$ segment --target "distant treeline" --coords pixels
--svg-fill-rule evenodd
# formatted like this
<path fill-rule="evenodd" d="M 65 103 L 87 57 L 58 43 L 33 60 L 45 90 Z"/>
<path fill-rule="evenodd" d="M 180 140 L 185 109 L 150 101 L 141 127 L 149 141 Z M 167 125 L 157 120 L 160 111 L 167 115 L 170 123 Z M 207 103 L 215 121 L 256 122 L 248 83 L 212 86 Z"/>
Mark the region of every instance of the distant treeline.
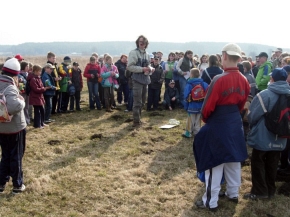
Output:
<path fill-rule="evenodd" d="M 119 56 L 122 54 L 127 54 L 136 47 L 135 42 L 131 41 L 114 41 L 112 42 L 60 42 L 38 43 L 25 43 L 17 45 L 0 45 L 0 55 L 3 56 L 14 55 L 18 53 L 25 56 L 26 55 L 33 56 L 42 55 L 46 55 L 48 51 L 52 51 L 58 55 L 89 55 L 94 52 L 101 54 L 108 53 L 115 56 Z M 147 50 L 148 52 L 161 51 L 164 53 L 164 57 L 166 58 L 170 51 L 181 51 L 192 50 L 194 54 L 202 55 L 203 54 L 212 54 L 221 53 L 221 50 L 226 43 L 224 42 L 195 42 L 179 43 L 157 42 L 150 42 Z M 267 52 L 270 56 L 275 47 L 266 45 L 243 43 L 238 43 L 247 56 L 251 56 L 253 57 L 257 55 L 261 52 Z"/>

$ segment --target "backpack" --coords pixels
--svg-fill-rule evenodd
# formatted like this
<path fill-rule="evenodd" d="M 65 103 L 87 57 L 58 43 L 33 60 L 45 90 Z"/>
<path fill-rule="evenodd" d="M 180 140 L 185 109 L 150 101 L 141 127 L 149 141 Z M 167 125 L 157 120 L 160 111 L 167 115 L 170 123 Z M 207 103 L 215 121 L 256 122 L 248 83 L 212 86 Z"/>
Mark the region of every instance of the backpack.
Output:
<path fill-rule="evenodd" d="M 30 81 L 31 80 L 27 80 L 25 87 L 25 92 L 28 97 L 31 91 L 30 82 Z"/>
<path fill-rule="evenodd" d="M 268 130 L 274 134 L 279 137 L 286 138 L 290 138 L 290 94 L 281 94 L 278 99 L 271 111 L 268 112 L 265 108 L 264 104 L 259 94 L 257 94 L 263 109 L 265 113 L 264 117 L 265 119 L 265 125 Z"/>
<path fill-rule="evenodd" d="M 193 85 L 192 85 L 193 87 L 191 91 L 191 100 L 194 102 L 202 102 L 204 100 L 206 93 L 206 92 L 203 86 L 202 87 L 202 83 L 199 84 Z"/>
<path fill-rule="evenodd" d="M 0 92 L 0 121 L 1 123 L 10 122 L 13 116 L 12 115 L 10 116 L 7 109 L 6 103 L 6 99 L 5 94 L 4 94 L 6 90 L 9 86 L 7 86 L 1 94 Z"/>

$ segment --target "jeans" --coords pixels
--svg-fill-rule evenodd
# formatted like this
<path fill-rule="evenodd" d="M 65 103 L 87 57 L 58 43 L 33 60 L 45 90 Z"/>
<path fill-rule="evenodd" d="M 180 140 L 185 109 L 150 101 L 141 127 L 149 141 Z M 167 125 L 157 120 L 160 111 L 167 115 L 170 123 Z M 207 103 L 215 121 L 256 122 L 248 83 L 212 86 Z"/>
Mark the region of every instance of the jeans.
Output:
<path fill-rule="evenodd" d="M 132 111 L 133 105 L 133 90 L 131 89 L 129 89 L 128 100 L 127 109 L 128 111 Z"/>
<path fill-rule="evenodd" d="M 88 89 L 89 93 L 89 105 L 90 109 L 95 109 L 95 103 L 96 105 L 96 106 L 99 110 L 101 107 L 101 105 L 98 93 L 98 85 L 100 84 L 92 82 L 87 82 Z"/>
<path fill-rule="evenodd" d="M 148 95 L 147 110 L 150 110 L 153 104 L 153 109 L 158 109 L 159 96 L 161 91 L 160 89 L 153 89 L 148 87 Z"/>
<path fill-rule="evenodd" d="M 80 91 L 76 91 L 74 95 L 70 96 L 70 110 L 74 110 L 74 104 L 76 104 L 76 110 L 80 110 Z"/>
<path fill-rule="evenodd" d="M 187 81 L 184 77 L 180 77 L 179 80 L 180 91 L 179 94 L 180 94 L 179 101 L 184 108 L 184 99 L 185 101 L 184 95 L 184 91 Z"/>
<path fill-rule="evenodd" d="M 34 126 L 35 128 L 39 128 L 44 126 L 44 109 L 42 105 L 33 105 L 34 109 Z"/>
<path fill-rule="evenodd" d="M 20 187 L 23 183 L 23 182 L 22 159 L 25 151 L 26 141 L 26 129 L 24 129 L 19 132 L 15 134 L 0 134 L 0 144 L 2 152 L 2 154 L 0 166 L 0 185 L 4 185 L 9 181 L 10 175 L 12 178 L 12 182 L 14 187 Z"/>
<path fill-rule="evenodd" d="M 44 95 L 45 103 L 45 113 L 44 120 L 49 120 L 50 118 L 51 113 L 52 109 L 52 98 L 53 96 L 48 95 Z"/>
<path fill-rule="evenodd" d="M 120 84 L 119 88 L 117 92 L 117 100 L 119 104 L 121 104 L 123 100 L 123 96 L 122 96 L 124 93 L 124 102 L 126 103 L 128 102 L 129 88 L 128 84 Z"/>
<path fill-rule="evenodd" d="M 59 101 L 60 93 L 58 89 L 57 91 L 56 89 L 55 94 L 52 99 L 52 109 L 51 113 L 54 114 L 55 114 L 55 113 L 60 111 L 60 106 L 59 108 L 60 104 Z"/>
<path fill-rule="evenodd" d="M 58 112 L 66 112 L 68 107 L 69 101 L 69 97 L 70 97 L 68 92 L 60 92 L 59 100 L 58 103 L 59 103 L 58 108 Z"/>

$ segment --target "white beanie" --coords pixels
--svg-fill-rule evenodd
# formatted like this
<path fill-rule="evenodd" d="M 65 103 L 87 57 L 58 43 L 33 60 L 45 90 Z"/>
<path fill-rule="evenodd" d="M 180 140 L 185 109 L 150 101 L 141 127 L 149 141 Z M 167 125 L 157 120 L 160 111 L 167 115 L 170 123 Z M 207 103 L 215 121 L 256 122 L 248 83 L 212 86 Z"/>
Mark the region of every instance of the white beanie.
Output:
<path fill-rule="evenodd" d="M 3 67 L 2 70 L 3 71 L 7 72 L 14 75 L 18 75 L 20 72 L 20 65 L 19 61 L 15 58 L 12 58 L 10 59 L 5 62 Z"/>

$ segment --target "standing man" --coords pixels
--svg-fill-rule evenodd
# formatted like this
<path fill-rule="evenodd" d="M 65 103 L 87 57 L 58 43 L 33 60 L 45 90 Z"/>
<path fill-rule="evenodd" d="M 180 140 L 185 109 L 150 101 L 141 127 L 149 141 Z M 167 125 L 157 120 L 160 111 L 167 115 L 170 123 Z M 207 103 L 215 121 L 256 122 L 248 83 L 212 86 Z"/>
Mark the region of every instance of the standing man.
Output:
<path fill-rule="evenodd" d="M 212 211 L 216 211 L 218 206 L 218 199 L 222 177 L 224 176 L 227 183 L 226 195 L 229 200 L 236 203 L 238 202 L 239 188 L 241 184 L 241 162 L 247 158 L 247 152 L 241 118 L 240 112 L 244 107 L 244 105 L 250 92 L 250 88 L 247 80 L 240 72 L 237 65 L 241 58 L 241 50 L 239 46 L 235 44 L 227 44 L 222 50 L 222 62 L 224 73 L 215 76 L 211 83 L 207 92 L 201 112 L 203 120 L 205 124 L 196 135 L 194 139 L 193 147 L 197 170 L 199 172 L 205 172 L 205 177 L 206 191 L 200 201 L 196 201 L 195 205 L 199 208 L 208 208 Z"/>
<path fill-rule="evenodd" d="M 258 57 L 259 57 L 259 62 L 260 66 L 256 77 L 256 83 L 258 87 L 258 90 L 259 92 L 267 88 L 268 84 L 268 83 L 270 80 L 270 75 L 269 75 L 272 70 L 272 66 L 271 62 L 268 61 L 268 56 L 266 52 L 261 52 Z"/>
<path fill-rule="evenodd" d="M 272 65 L 273 65 L 273 69 L 277 68 L 277 66 L 278 68 L 280 63 L 279 58 L 283 51 L 282 48 L 278 48 L 273 52 L 275 52 L 274 55 L 274 59 Z"/>
<path fill-rule="evenodd" d="M 153 73 L 155 69 L 150 66 L 150 59 L 149 55 L 145 50 L 149 44 L 148 40 L 145 36 L 141 35 L 136 39 L 136 44 L 137 48 L 131 51 L 129 54 L 127 70 L 132 71 L 133 93 L 133 127 L 138 127 L 142 124 L 140 119 L 141 117 L 141 110 L 146 100 L 147 85 L 151 83 L 149 74 Z"/>

